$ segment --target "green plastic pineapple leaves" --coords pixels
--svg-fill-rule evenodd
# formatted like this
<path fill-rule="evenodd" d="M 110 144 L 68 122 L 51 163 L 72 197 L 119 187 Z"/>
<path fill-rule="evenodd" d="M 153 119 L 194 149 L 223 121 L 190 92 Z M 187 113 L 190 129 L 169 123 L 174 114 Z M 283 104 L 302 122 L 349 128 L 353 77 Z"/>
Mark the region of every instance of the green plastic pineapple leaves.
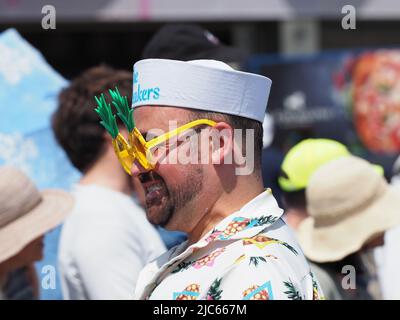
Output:
<path fill-rule="evenodd" d="M 117 114 L 118 116 L 125 125 L 129 132 L 132 132 L 135 126 L 134 120 L 133 117 L 133 109 L 130 108 L 128 104 L 128 100 L 126 96 L 122 97 L 119 92 L 117 87 L 116 86 L 115 91 L 110 89 L 109 92 L 112 98 L 112 103 L 116 109 L 117 110 Z"/>
<path fill-rule="evenodd" d="M 101 94 L 100 98 L 96 97 L 95 98 L 96 102 L 98 106 L 95 110 L 95 111 L 99 116 L 101 120 L 100 124 L 106 129 L 114 140 L 117 136 L 119 131 L 117 126 L 116 119 L 115 115 L 113 115 L 110 104 L 107 103 L 105 99 L 104 94 Z"/>
<path fill-rule="evenodd" d="M 133 109 L 129 108 L 128 100 L 126 96 L 121 96 L 119 92 L 117 86 L 114 90 L 110 89 L 109 92 L 111 96 L 112 100 L 112 105 L 116 108 L 118 116 L 127 128 L 129 132 L 132 132 L 135 126 L 133 115 Z M 116 120 L 116 116 L 112 112 L 111 105 L 107 103 L 103 93 L 99 98 L 95 97 L 96 102 L 98 106 L 94 111 L 98 114 L 102 121 L 100 123 L 109 133 L 114 140 L 117 136 L 119 131 L 117 125 Z"/>

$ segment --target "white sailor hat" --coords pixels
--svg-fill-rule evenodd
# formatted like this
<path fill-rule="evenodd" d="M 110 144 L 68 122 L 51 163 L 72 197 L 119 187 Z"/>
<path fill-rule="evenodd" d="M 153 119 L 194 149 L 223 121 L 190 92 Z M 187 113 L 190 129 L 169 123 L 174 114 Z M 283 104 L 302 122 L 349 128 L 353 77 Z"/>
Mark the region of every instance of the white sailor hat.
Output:
<path fill-rule="evenodd" d="M 214 60 L 194 60 L 185 62 L 165 59 L 144 59 L 134 64 L 134 74 L 132 102 L 132 108 L 143 106 L 172 106 L 214 112 L 230 114 L 263 122 L 272 81 L 267 77 L 235 70 L 225 63 Z"/>

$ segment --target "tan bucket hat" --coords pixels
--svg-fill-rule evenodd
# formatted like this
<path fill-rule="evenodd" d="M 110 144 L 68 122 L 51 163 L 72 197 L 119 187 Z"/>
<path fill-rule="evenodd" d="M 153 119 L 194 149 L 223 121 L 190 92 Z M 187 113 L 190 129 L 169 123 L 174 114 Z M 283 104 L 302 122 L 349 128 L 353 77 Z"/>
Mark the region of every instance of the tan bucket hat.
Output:
<path fill-rule="evenodd" d="M 300 244 L 307 258 L 316 262 L 327 262 L 338 261 L 349 255 L 360 250 L 368 240 L 400 223 L 400 187 L 389 186 L 383 176 L 379 174 L 369 162 L 354 156 L 347 156 L 330 162 L 319 168 L 311 178 L 306 191 L 307 209 L 310 216 L 299 225 L 298 236 Z"/>
<path fill-rule="evenodd" d="M 60 224 L 72 207 L 73 201 L 72 196 L 65 192 L 57 190 L 47 190 L 39 192 L 33 182 L 21 171 L 11 166 L 2 166 L 0 169 L 0 263 L 15 255 L 31 242 Z"/>

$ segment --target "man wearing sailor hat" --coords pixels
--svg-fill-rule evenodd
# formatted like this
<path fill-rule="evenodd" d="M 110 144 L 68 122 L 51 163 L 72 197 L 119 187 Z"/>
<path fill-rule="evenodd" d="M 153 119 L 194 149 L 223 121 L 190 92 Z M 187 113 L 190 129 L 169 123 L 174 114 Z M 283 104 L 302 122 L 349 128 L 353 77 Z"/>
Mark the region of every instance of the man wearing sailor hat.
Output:
<path fill-rule="evenodd" d="M 118 115 L 126 124 L 130 132 L 129 138 L 121 136 L 117 130 L 110 129 L 109 117 L 106 100 L 98 99 L 99 107 L 97 111 L 113 137 L 115 150 L 124 168 L 128 173 L 139 177 L 146 192 L 146 211 L 149 220 L 170 230 L 178 230 L 188 233 L 188 240 L 169 251 L 145 267 L 139 277 L 135 294 L 138 299 L 257 299 L 321 299 L 322 295 L 317 281 L 313 275 L 292 233 L 282 219 L 283 210 L 279 208 L 270 190 L 263 190 L 261 171 L 262 126 L 272 80 L 262 76 L 234 70 L 226 64 L 216 60 L 196 60 L 187 62 L 162 59 L 145 59 L 134 64 L 133 110 L 128 110 L 117 90 L 112 92 Z"/>

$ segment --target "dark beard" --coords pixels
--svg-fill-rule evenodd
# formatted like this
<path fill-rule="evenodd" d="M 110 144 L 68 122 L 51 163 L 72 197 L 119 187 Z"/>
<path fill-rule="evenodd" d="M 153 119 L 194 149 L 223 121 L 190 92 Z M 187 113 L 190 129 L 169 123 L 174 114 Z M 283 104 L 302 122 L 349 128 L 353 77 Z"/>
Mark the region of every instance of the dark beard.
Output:
<path fill-rule="evenodd" d="M 139 178 L 142 183 L 152 181 L 156 181 L 162 184 L 166 191 L 166 198 L 165 202 L 162 206 L 162 209 L 156 215 L 157 219 L 148 219 L 153 223 L 163 227 L 167 226 L 174 214 L 186 206 L 203 188 L 203 168 L 199 165 L 195 165 L 182 185 L 176 186 L 167 186 L 162 177 L 153 171 L 147 172 L 140 175 Z M 146 211 L 151 211 L 154 204 L 149 202 L 146 199 Z"/>

